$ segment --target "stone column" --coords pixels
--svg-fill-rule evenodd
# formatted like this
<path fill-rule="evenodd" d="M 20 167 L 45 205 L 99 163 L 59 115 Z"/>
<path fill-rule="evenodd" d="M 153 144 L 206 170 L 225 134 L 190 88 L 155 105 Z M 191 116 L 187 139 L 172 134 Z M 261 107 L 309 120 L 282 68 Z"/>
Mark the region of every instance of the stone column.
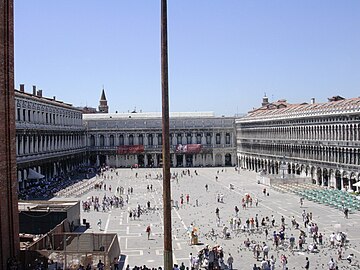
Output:
<path fill-rule="evenodd" d="M 24 148 L 24 136 L 20 135 L 19 136 L 20 142 L 20 146 L 19 153 L 20 155 L 24 154 L 24 150 L 23 152 Z"/>
<path fill-rule="evenodd" d="M 116 168 L 120 167 L 119 166 L 119 159 L 117 153 L 115 156 L 116 164 Z"/>
<path fill-rule="evenodd" d="M 154 167 L 157 167 L 158 165 L 158 163 L 157 154 L 153 154 Z"/>
<path fill-rule="evenodd" d="M 158 146 L 158 134 L 155 133 L 153 137 L 153 144 L 154 146 Z"/>
<path fill-rule="evenodd" d="M 221 137 L 220 138 L 221 145 L 225 145 L 225 134 L 226 133 L 222 132 L 220 134 Z"/>
<path fill-rule="evenodd" d="M 187 155 L 183 154 L 183 167 L 186 167 L 186 156 Z"/>
<path fill-rule="evenodd" d="M 177 165 L 177 163 L 176 154 L 173 154 L 173 166 L 176 167 Z"/>
<path fill-rule="evenodd" d="M 100 166 L 100 162 L 99 155 L 97 155 L 96 158 L 96 166 Z"/>
<path fill-rule="evenodd" d="M 144 146 L 148 146 L 149 145 L 148 138 L 148 134 L 143 134 L 143 144 Z"/>
<path fill-rule="evenodd" d="M 147 155 L 148 154 L 144 153 L 144 167 L 147 167 L 148 165 L 148 160 Z"/>

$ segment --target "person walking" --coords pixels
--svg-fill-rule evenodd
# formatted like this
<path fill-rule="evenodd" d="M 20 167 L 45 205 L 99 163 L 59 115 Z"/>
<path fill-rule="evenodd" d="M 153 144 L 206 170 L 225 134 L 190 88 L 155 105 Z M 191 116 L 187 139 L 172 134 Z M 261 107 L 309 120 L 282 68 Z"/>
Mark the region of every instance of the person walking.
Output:
<path fill-rule="evenodd" d="M 336 264 L 333 258 L 330 258 L 330 261 L 328 263 L 328 269 L 331 270 L 335 270 L 336 268 Z"/>
<path fill-rule="evenodd" d="M 97 269 L 100 270 L 104 270 L 105 264 L 104 266 L 104 262 L 103 264 L 101 260 L 100 259 L 97 265 Z"/>
<path fill-rule="evenodd" d="M 280 261 L 282 266 L 282 269 L 285 270 L 287 269 L 287 264 L 288 262 L 287 257 L 283 254 L 282 253 Z"/>
<path fill-rule="evenodd" d="M 146 229 L 147 235 L 148 237 L 148 241 L 150 239 L 151 229 L 150 225 L 148 225 Z"/>
<path fill-rule="evenodd" d="M 229 252 L 229 256 L 227 260 L 228 265 L 228 269 L 231 270 L 233 269 L 233 265 L 234 259 L 230 253 Z"/>
<path fill-rule="evenodd" d="M 101 230 L 102 221 L 100 218 L 99 221 L 97 223 L 99 229 L 101 232 L 102 228 Z"/>
<path fill-rule="evenodd" d="M 304 268 L 308 270 L 309 270 L 310 266 L 310 263 L 308 258 L 307 256 L 305 260 L 305 264 Z"/>

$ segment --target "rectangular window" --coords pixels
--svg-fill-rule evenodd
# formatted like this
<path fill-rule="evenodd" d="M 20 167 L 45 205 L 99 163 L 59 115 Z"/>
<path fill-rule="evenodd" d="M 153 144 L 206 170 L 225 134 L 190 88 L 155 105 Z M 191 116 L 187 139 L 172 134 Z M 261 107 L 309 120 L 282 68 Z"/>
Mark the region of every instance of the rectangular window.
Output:
<path fill-rule="evenodd" d="M 120 135 L 119 138 L 119 145 L 124 145 L 124 139 L 123 135 Z"/>
<path fill-rule="evenodd" d="M 210 145 L 211 143 L 211 134 L 209 133 L 207 133 L 206 138 L 206 144 Z"/>
<path fill-rule="evenodd" d="M 201 135 L 199 132 L 197 135 L 197 144 L 201 144 Z"/>
<path fill-rule="evenodd" d="M 151 146 L 153 145 L 153 138 L 151 134 L 148 136 L 148 145 Z"/>
<path fill-rule="evenodd" d="M 162 134 L 158 134 L 158 145 L 162 145 Z"/>
<path fill-rule="evenodd" d="M 181 134 L 178 134 L 177 137 L 177 144 L 182 144 L 182 138 Z"/>
<path fill-rule="evenodd" d="M 225 143 L 227 144 L 230 144 L 230 134 L 228 133 L 226 133 L 226 139 L 225 137 L 226 141 Z"/>
<path fill-rule="evenodd" d="M 191 144 L 192 142 L 192 140 L 191 133 L 188 133 L 187 136 L 187 144 Z"/>
<path fill-rule="evenodd" d="M 17 121 L 21 121 L 21 109 L 19 108 L 17 108 Z"/>
<path fill-rule="evenodd" d="M 216 144 L 221 144 L 221 137 L 219 133 L 217 133 L 216 136 Z"/>

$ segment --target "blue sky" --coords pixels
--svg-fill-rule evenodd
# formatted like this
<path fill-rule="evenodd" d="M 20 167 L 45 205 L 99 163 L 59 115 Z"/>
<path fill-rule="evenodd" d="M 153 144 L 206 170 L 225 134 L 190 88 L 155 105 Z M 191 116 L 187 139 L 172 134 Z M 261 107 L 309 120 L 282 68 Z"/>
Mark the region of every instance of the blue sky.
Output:
<path fill-rule="evenodd" d="M 246 112 L 259 105 L 265 91 L 271 102 L 285 97 L 290 102 L 309 102 L 313 96 L 317 102 L 324 102 L 331 96 L 358 97 L 360 92 L 360 1 L 354 0 L 341 1 L 327 0 L 280 1 L 276 0 L 168 0 L 169 70 L 170 111 L 213 111 L 218 115 L 232 115 Z M 43 90 L 45 96 L 55 96 L 60 100 L 76 105 L 97 107 L 103 85 L 105 89 L 111 112 L 124 112 L 135 109 L 145 111 L 161 111 L 160 42 L 160 0 L 63 0 L 59 1 L 39 0 L 17 0 L 15 4 L 15 81 L 17 88 L 21 82 L 26 85 L 26 91 L 31 92 L 32 84 Z"/>

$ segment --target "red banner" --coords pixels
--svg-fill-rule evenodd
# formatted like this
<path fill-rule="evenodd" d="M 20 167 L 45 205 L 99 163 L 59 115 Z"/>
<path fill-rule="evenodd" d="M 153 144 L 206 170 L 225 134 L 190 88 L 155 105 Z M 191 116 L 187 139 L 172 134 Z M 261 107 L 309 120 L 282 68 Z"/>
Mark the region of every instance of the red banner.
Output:
<path fill-rule="evenodd" d="M 185 145 L 179 144 L 176 147 L 176 152 L 179 153 L 183 153 L 196 154 L 201 152 L 202 146 L 201 144 L 189 144 Z"/>
<path fill-rule="evenodd" d="M 121 146 L 118 146 L 117 153 L 120 154 L 130 154 L 143 153 L 144 151 L 144 145 L 125 145 Z"/>

